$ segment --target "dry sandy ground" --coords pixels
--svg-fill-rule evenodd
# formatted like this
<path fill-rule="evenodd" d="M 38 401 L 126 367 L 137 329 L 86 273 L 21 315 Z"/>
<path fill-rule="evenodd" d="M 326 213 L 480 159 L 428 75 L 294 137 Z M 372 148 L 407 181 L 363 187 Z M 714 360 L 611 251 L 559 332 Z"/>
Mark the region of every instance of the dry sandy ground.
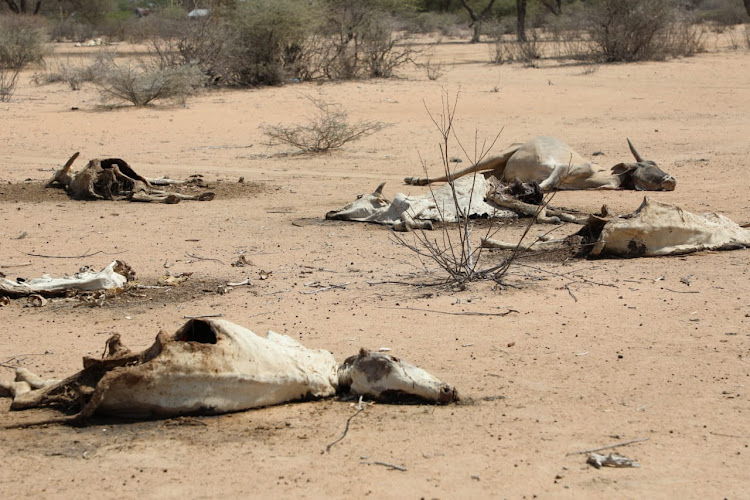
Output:
<path fill-rule="evenodd" d="M 502 132 L 496 148 L 543 133 L 562 137 L 585 156 L 607 165 L 629 158 L 625 137 L 679 180 L 676 191 L 652 196 L 695 212 L 718 211 L 743 224 L 749 221 L 750 52 L 715 49 L 693 58 L 660 63 L 603 66 L 591 73 L 581 66 L 548 64 L 539 69 L 488 65 L 488 46 L 455 42 L 435 46 L 433 58 L 454 65 L 439 81 L 429 81 L 423 71 L 405 71 L 402 79 L 206 93 L 183 107 L 99 109 L 97 92 L 90 86 L 76 93 L 61 85 L 35 87 L 28 71 L 13 102 L 0 106 L 0 265 L 32 264 L 2 269 L 11 277 L 70 273 L 85 265 L 102 267 L 115 257 L 130 263 L 142 284 L 152 284 L 167 271 L 194 273 L 186 284 L 169 291 L 117 297 L 96 308 L 56 300 L 39 310 L 18 299 L 0 310 L 5 333 L 0 335 L 0 378 L 10 380 L 14 364 L 57 378 L 77 371 L 82 355 L 99 355 L 109 334 L 117 332 L 133 350 L 149 346 L 159 329 L 174 331 L 187 315 L 220 314 L 261 334 L 270 329 L 296 337 L 308 347 L 329 349 L 340 360 L 362 348 L 386 348 L 455 385 L 470 403 L 443 407 L 370 405 L 352 421 L 347 437 L 325 454 L 326 445 L 340 437 L 354 406 L 342 401 L 305 402 L 229 415 L 134 423 L 101 420 L 86 429 L 53 425 L 0 432 L 0 489 L 5 497 L 69 497 L 83 493 L 100 497 L 245 497 L 502 498 L 643 497 L 746 498 L 750 489 L 750 265 L 746 251 L 634 260 L 564 261 L 554 258 L 521 262 L 506 279 L 515 287 L 498 288 L 480 282 L 463 291 L 380 282 L 426 283 L 440 274 L 431 267 L 427 275 L 413 254 L 396 244 L 387 229 L 363 224 L 325 223 L 321 217 L 386 180 L 386 193 L 426 191 L 402 185 L 403 176 L 421 173 L 420 155 L 434 174 L 439 167 L 438 136 L 424 109 L 439 111 L 443 88 L 453 97 L 460 90 L 456 131 L 470 151 L 474 141 Z M 210 202 L 161 205 L 73 201 L 37 186 L 76 150 L 82 159 L 121 156 L 145 176 L 203 174 L 210 184 L 222 180 L 227 195 Z M 300 156 L 281 146 L 265 146 L 260 124 L 294 124 L 311 111 L 306 95 L 345 105 L 352 118 L 388 122 L 385 130 L 328 155 Z M 643 198 L 636 192 L 559 192 L 554 203 L 592 212 L 605 203 L 618 212 L 633 211 Z M 649 438 L 618 451 L 642 463 L 639 469 L 594 469 L 571 452 L 637 438 Z M 55 415 L 52 411 L 8 412 L 9 400 L 1 400 L 0 426 L 35 421 Z M 248 277 L 253 284 L 219 296 L 216 284 Z M 307 283 L 348 285 L 315 294 Z M 58 48 L 59 57 L 75 57 L 90 49 Z M 501 236 L 514 237 L 522 232 L 518 224 L 501 229 Z M 230 266 L 243 253 L 252 266 Z M 372 464 L 376 461 L 398 464 L 406 472 Z M 249 188 L 226 189 L 243 176 Z M 462 313 L 499 313 L 516 310 L 505 317 Z M 273 271 L 269 279 L 259 280 L 259 271 Z"/>

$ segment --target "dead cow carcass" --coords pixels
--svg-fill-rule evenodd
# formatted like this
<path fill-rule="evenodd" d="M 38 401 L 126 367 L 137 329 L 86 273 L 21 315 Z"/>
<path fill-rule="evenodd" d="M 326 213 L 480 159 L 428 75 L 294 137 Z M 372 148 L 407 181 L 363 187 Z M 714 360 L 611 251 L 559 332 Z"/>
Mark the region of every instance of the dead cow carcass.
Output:
<path fill-rule="evenodd" d="M 75 199 L 96 199 L 107 200 L 126 199 L 132 201 L 170 203 L 178 203 L 182 200 L 210 201 L 215 197 L 214 193 L 206 192 L 196 195 L 188 195 L 160 190 L 154 188 L 154 184 L 176 184 L 181 182 L 170 181 L 166 179 L 148 179 L 138 174 L 123 160 L 118 158 L 98 159 L 91 160 L 84 169 L 78 172 L 71 173 L 71 166 L 80 154 L 76 152 L 61 169 L 57 170 L 51 179 L 46 183 L 46 187 L 52 187 L 59 186 L 65 188 L 68 194 Z"/>
<path fill-rule="evenodd" d="M 640 155 L 628 138 L 627 143 L 637 163 L 620 163 L 612 167 L 609 171 L 598 167 L 585 160 L 567 144 L 557 138 L 548 136 L 537 136 L 521 144 L 513 144 L 498 156 L 490 158 L 465 169 L 435 178 L 421 177 L 405 177 L 405 184 L 424 185 L 436 182 L 441 182 L 480 172 L 490 172 L 499 179 L 510 182 L 517 179 L 523 182 L 537 181 L 544 192 L 556 189 L 571 190 L 596 189 L 631 189 L 648 191 L 675 190 L 676 180 L 661 170 L 653 161 L 647 160 Z"/>
<path fill-rule="evenodd" d="M 77 419 L 84 419 L 96 413 L 124 417 L 165 417 L 188 414 L 217 414 L 273 405 L 290 401 L 333 396 L 338 391 L 348 391 L 381 400 L 412 398 L 434 403 L 448 403 L 459 398 L 454 388 L 437 380 L 426 372 L 388 355 L 362 351 L 358 357 L 351 358 L 340 368 L 329 351 L 308 349 L 290 337 L 270 332 L 263 338 L 240 326 L 224 320 L 196 319 L 189 321 L 174 334 L 159 333 L 154 344 L 143 352 L 133 353 L 122 345 L 117 334 L 109 340 L 103 359 L 84 357 L 84 370 L 60 382 L 43 381 L 26 370 L 18 370 L 15 382 L 3 384 L 5 394 L 14 397 L 11 409 L 18 410 L 42 406 L 55 406 L 67 411 L 78 412 Z"/>
<path fill-rule="evenodd" d="M 341 209 L 328 212 L 325 217 L 330 220 L 342 220 L 377 223 L 391 226 L 394 230 L 401 231 L 412 229 L 432 229 L 432 221 L 455 222 L 459 220 L 459 216 L 494 218 L 505 217 L 516 217 L 515 213 L 485 202 L 485 196 L 491 184 L 481 175 L 459 178 L 451 185 L 447 184 L 422 196 L 409 196 L 399 192 L 391 202 L 381 193 L 385 183 L 380 184 L 373 193 L 358 196 L 356 200 Z"/>
<path fill-rule="evenodd" d="M 592 215 L 584 227 L 573 236 L 578 238 L 582 245 L 580 254 L 595 257 L 605 256 L 628 257 L 677 255 L 706 250 L 729 250 L 750 247 L 750 230 L 743 228 L 731 220 L 719 214 L 711 213 L 700 215 L 693 214 L 673 205 L 655 201 L 646 197 L 641 205 L 634 213 L 617 217 L 610 217 L 605 208 L 600 215 Z M 571 243 L 567 239 L 533 242 L 526 245 L 520 245 L 522 249 L 543 250 L 555 249 Z M 519 244 L 486 239 L 481 242 L 484 247 L 511 249 L 516 248 Z"/>

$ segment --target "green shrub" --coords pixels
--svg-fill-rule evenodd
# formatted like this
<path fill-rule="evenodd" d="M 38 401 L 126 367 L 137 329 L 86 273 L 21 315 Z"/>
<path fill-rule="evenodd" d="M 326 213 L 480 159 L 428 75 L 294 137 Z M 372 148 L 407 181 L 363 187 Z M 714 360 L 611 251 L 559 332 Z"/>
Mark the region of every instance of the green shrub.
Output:
<path fill-rule="evenodd" d="M 245 86 L 280 85 L 294 76 L 293 68 L 305 42 L 314 16 L 310 2 L 298 0 L 256 0 L 237 4 L 236 8 L 227 14 L 228 28 L 228 39 L 226 45 L 226 66 L 224 78 L 226 84 Z"/>

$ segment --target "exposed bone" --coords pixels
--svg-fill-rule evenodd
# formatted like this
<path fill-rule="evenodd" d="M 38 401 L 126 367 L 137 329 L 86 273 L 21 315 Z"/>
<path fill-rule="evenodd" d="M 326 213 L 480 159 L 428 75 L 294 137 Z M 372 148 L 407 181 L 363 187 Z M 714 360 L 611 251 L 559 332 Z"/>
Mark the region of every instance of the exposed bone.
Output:
<path fill-rule="evenodd" d="M 627 468 L 634 468 L 641 467 L 639 463 L 626 457 L 615 454 L 601 455 L 597 453 L 591 453 L 586 462 L 598 469 L 604 466 L 606 467 Z"/>
<path fill-rule="evenodd" d="M 6 279 L 0 279 L 0 295 L 7 295 L 12 297 L 27 296 L 35 294 L 46 297 L 63 295 L 69 291 L 90 291 L 108 289 L 122 288 L 125 284 L 135 274 L 125 262 L 117 260 L 111 263 L 101 271 L 97 272 L 86 271 L 77 273 L 74 275 L 61 278 L 53 278 L 47 275 L 29 280 L 20 282 Z"/>
<path fill-rule="evenodd" d="M 215 197 L 214 193 L 207 192 L 196 195 L 188 195 L 152 189 L 152 180 L 141 176 L 136 172 L 123 160 L 115 158 L 96 160 L 91 160 L 83 170 L 75 174 L 71 173 L 71 166 L 80 153 L 75 153 L 62 168 L 55 172 L 52 178 L 46 183 L 46 187 L 52 187 L 58 185 L 63 186 L 71 197 L 77 199 L 126 199 L 139 202 L 178 203 L 182 200 L 210 201 Z M 183 184 L 187 182 L 162 178 L 153 180 L 153 185 L 166 185 Z"/>
<path fill-rule="evenodd" d="M 264 338 L 229 321 L 214 319 L 194 319 L 187 322 L 174 334 L 159 333 L 154 344 L 143 352 L 133 353 L 123 346 L 118 334 L 109 339 L 102 359 L 83 357 L 83 370 L 62 381 L 42 382 L 19 370 L 17 382 L 0 384 L 0 393 L 14 398 L 10 409 L 17 410 L 43 406 L 59 407 L 67 411 L 79 411 L 77 419 L 84 420 L 95 413 L 137 418 L 154 416 L 161 417 L 189 414 L 213 414 L 249 409 L 303 399 L 327 397 L 346 391 L 388 401 L 412 400 L 435 403 L 449 403 L 459 399 L 456 390 L 422 370 L 391 356 L 362 350 L 359 355 L 348 358 L 340 368 L 328 351 L 307 349 L 290 337 L 270 332 Z"/>
<path fill-rule="evenodd" d="M 497 192 L 491 192 L 486 195 L 488 200 L 501 207 L 506 208 L 520 215 L 531 217 L 537 217 L 537 221 L 541 223 L 548 223 L 557 224 L 564 222 L 576 223 L 581 224 L 585 222 L 585 217 L 577 216 L 571 213 L 564 212 L 556 209 L 525 203 L 516 199 L 507 197 Z"/>
<path fill-rule="evenodd" d="M 326 219 L 377 223 L 391 226 L 396 230 L 404 230 L 412 228 L 431 229 L 431 221 L 455 222 L 464 217 L 488 217 L 499 218 L 506 217 L 515 218 L 516 214 L 483 201 L 490 185 L 485 178 L 480 175 L 475 177 L 469 176 L 457 180 L 452 187 L 448 185 L 442 186 L 420 196 L 408 196 L 399 192 L 391 202 L 382 195 L 383 182 L 370 194 L 358 196 L 356 200 L 339 210 L 330 211 L 326 215 Z"/>

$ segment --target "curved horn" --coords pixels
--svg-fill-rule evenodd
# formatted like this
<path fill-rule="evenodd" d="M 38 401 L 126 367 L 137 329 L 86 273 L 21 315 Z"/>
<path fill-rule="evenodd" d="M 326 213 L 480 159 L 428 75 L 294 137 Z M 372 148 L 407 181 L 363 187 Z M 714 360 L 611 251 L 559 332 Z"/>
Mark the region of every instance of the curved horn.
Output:
<path fill-rule="evenodd" d="M 383 188 L 386 183 L 387 182 L 382 182 L 376 189 L 373 193 L 373 195 L 381 195 L 382 193 Z"/>
<path fill-rule="evenodd" d="M 637 162 L 640 162 L 645 161 L 638 152 L 633 145 L 629 138 L 627 138 L 627 141 L 631 152 L 635 158 Z"/>

